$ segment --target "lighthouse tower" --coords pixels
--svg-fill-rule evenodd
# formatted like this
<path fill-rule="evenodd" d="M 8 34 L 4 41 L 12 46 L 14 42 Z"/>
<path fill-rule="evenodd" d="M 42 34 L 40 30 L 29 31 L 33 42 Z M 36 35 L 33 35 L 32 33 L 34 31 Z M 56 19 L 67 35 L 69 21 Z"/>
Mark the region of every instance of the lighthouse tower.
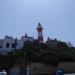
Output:
<path fill-rule="evenodd" d="M 38 39 L 39 43 L 43 43 L 43 32 L 42 34 L 43 28 L 42 26 L 39 22 L 37 27 L 38 35 Z"/>

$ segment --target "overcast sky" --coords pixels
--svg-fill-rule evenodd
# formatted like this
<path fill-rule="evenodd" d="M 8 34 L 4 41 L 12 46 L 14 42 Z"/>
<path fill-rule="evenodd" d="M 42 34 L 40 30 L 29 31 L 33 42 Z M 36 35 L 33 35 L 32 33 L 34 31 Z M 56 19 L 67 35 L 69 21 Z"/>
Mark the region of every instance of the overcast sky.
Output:
<path fill-rule="evenodd" d="M 0 38 L 4 38 L 5 35 L 13 36 L 15 38 L 17 36 L 19 38 L 26 33 L 28 33 L 29 36 L 35 36 L 33 37 L 37 38 L 37 33 L 36 29 L 38 22 L 40 22 L 44 28 L 43 32 L 44 36 L 45 41 L 48 38 L 46 37 L 54 38 L 52 39 L 57 38 L 59 40 L 68 41 L 72 42 L 75 46 L 75 0 L 0 0 Z"/>

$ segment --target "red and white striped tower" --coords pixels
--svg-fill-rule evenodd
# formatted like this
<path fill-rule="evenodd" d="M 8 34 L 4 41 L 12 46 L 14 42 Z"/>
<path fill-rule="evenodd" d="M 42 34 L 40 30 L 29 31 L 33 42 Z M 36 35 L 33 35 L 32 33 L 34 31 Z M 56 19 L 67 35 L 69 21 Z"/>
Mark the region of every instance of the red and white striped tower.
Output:
<path fill-rule="evenodd" d="M 39 22 L 37 27 L 38 35 L 38 39 L 39 43 L 43 43 L 43 32 L 42 34 L 43 28 L 42 26 Z"/>

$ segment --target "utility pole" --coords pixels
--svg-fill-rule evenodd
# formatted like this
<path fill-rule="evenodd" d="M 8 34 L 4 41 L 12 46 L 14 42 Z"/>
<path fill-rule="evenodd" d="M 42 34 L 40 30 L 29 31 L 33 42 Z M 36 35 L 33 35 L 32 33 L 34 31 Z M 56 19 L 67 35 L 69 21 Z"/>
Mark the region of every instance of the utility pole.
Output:
<path fill-rule="evenodd" d="M 24 50 L 24 73 L 25 71 L 24 75 L 26 75 L 26 70 L 27 66 L 26 61 L 26 54 Z"/>
<path fill-rule="evenodd" d="M 28 55 L 27 54 L 29 50 L 29 45 L 28 47 L 29 43 L 30 42 L 25 42 L 24 45 L 25 46 L 24 49 L 24 68 L 25 72 L 24 75 L 30 75 L 29 66 Z"/>
<path fill-rule="evenodd" d="M 17 42 L 17 38 L 16 36 L 15 43 L 15 52 L 16 50 Z"/>
<path fill-rule="evenodd" d="M 20 64 L 20 75 L 26 75 L 26 54 L 27 53 L 23 52 L 24 56 L 23 60 L 24 58 L 24 60 L 22 64 L 21 66 Z"/>
<path fill-rule="evenodd" d="M 24 43 L 24 49 L 23 47 L 24 51 L 23 49 L 24 53 L 24 75 L 28 75 L 26 74 L 27 62 L 27 49 L 26 45 L 27 45 L 25 41 Z"/>

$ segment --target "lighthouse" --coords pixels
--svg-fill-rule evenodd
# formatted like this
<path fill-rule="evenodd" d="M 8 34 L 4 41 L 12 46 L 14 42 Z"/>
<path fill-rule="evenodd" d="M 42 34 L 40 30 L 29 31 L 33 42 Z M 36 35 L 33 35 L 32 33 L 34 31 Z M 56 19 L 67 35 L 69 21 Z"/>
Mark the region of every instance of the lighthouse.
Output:
<path fill-rule="evenodd" d="M 38 35 L 38 39 L 39 43 L 43 43 L 43 32 L 42 34 L 43 28 L 42 26 L 39 22 L 37 28 Z"/>

